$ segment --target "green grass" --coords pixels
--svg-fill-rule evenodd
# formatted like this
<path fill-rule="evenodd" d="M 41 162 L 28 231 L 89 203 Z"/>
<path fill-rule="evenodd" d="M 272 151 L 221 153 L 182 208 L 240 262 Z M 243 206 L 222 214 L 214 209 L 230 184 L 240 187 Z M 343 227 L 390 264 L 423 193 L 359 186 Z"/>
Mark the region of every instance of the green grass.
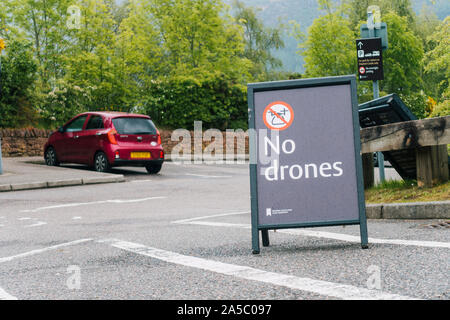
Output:
<path fill-rule="evenodd" d="M 390 180 L 369 189 L 365 190 L 365 195 L 366 203 L 388 203 L 411 202 L 441 201 L 450 200 L 450 181 L 448 182 L 437 185 L 430 188 L 419 188 L 416 181 L 412 180 L 403 181 L 394 181 Z"/>

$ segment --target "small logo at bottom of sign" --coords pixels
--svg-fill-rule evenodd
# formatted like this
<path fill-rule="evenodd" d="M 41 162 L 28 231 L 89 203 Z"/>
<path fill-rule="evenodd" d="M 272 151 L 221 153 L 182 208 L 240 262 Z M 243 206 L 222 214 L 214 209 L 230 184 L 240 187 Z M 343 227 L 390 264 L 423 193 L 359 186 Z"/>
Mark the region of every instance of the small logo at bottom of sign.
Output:
<path fill-rule="evenodd" d="M 275 210 L 271 208 L 266 208 L 266 216 L 278 215 L 287 214 L 292 212 L 292 209 L 275 209 Z"/>

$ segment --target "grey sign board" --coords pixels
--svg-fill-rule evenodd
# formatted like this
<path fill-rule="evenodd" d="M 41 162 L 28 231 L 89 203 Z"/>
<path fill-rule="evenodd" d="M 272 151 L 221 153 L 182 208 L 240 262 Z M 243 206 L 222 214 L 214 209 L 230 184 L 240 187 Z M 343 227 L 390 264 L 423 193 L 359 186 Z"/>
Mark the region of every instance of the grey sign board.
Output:
<path fill-rule="evenodd" d="M 367 236 L 360 150 L 359 125 L 355 75 L 324 78 L 248 84 L 249 116 L 249 127 L 254 133 L 250 143 L 251 160 L 250 167 L 252 205 L 253 251 L 259 253 L 259 230 L 263 232 L 263 245 L 268 245 L 268 229 L 351 224 L 361 224 L 362 246 L 367 247 Z"/>

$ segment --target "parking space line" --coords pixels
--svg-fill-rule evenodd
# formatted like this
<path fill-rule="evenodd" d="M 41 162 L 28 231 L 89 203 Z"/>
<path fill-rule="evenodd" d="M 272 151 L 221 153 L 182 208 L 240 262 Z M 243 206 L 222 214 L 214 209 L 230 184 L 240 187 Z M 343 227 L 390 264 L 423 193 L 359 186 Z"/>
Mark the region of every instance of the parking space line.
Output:
<path fill-rule="evenodd" d="M 403 300 L 416 299 L 410 297 L 374 290 L 344 284 L 325 281 L 266 271 L 246 266 L 237 265 L 215 261 L 197 257 L 184 255 L 178 253 L 150 247 L 140 244 L 114 239 L 104 239 L 97 242 L 108 244 L 113 247 L 140 255 L 142 255 L 170 263 L 203 270 L 247 280 L 256 281 L 278 286 L 286 287 L 291 289 L 309 292 L 325 296 L 346 299 L 381 300 L 384 299 L 392 300 L 399 299 Z"/>
<path fill-rule="evenodd" d="M 29 225 L 24 226 L 24 228 L 38 227 L 39 226 L 46 225 L 47 223 L 48 222 L 38 221 L 36 223 Z"/>
<path fill-rule="evenodd" d="M 360 236 L 356 236 L 345 234 L 311 230 L 305 229 L 277 229 L 277 233 L 281 233 L 295 235 L 332 239 L 348 242 L 354 242 L 358 243 L 361 241 Z M 389 239 L 369 238 L 369 244 L 388 244 L 423 247 L 440 248 L 450 248 L 450 243 L 446 242 L 427 241 L 415 240 Z M 251 229 L 251 224 L 243 224 L 219 222 L 208 221 L 195 221 L 192 219 L 188 219 L 184 220 L 180 220 L 172 223 L 219 227 L 229 227 L 245 229 Z M 196 219 L 200 220 L 200 218 Z"/>
<path fill-rule="evenodd" d="M 14 260 L 14 259 L 26 257 L 38 254 L 57 249 L 64 247 L 71 246 L 79 244 L 86 242 L 92 241 L 94 239 L 79 239 L 81 240 L 77 240 L 56 245 L 40 249 L 38 249 L 23 253 L 12 256 L 0 258 L 0 263 L 7 262 Z"/>
<path fill-rule="evenodd" d="M 241 211 L 239 212 L 235 212 L 227 213 L 212 215 L 197 217 L 186 219 L 181 220 L 173 221 L 170 223 L 179 224 L 184 224 L 192 221 L 201 220 L 219 217 L 229 216 L 236 215 L 248 214 L 251 212 L 249 211 Z"/>
<path fill-rule="evenodd" d="M 184 175 L 191 176 L 192 176 L 204 178 L 231 178 L 232 176 L 227 175 L 223 176 L 207 175 L 197 174 L 193 174 L 187 173 Z"/>
<path fill-rule="evenodd" d="M 0 287 L 0 300 L 18 300 L 17 298 L 9 294 L 4 290 Z"/>
<path fill-rule="evenodd" d="M 160 199 L 164 199 L 168 198 L 163 196 L 159 196 L 157 197 L 153 197 L 137 199 L 128 199 L 122 200 L 118 199 L 110 200 L 105 200 L 89 202 L 79 203 L 73 203 L 58 205 L 51 206 L 41 207 L 34 209 L 29 210 L 25 210 L 19 211 L 23 213 L 28 212 L 33 212 L 33 213 L 45 210 L 57 209 L 64 208 L 81 206 L 112 203 L 114 204 L 133 203 L 142 202 L 152 200 Z"/>

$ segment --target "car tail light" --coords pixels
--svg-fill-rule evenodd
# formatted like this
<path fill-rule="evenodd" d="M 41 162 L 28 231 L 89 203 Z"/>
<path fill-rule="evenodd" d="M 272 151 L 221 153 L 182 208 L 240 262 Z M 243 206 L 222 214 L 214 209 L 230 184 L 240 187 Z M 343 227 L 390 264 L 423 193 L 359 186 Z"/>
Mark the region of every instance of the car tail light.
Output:
<path fill-rule="evenodd" d="M 159 130 L 157 130 L 157 141 L 158 145 L 161 145 L 162 143 L 161 136 Z"/>
<path fill-rule="evenodd" d="M 109 142 L 112 144 L 118 144 L 115 136 L 117 133 L 118 132 L 114 129 L 110 129 L 112 130 L 109 130 L 107 134 Z"/>
<path fill-rule="evenodd" d="M 115 159 L 119 159 L 120 158 L 119 151 L 116 151 L 115 154 Z"/>
<path fill-rule="evenodd" d="M 164 159 L 164 151 L 161 150 L 160 153 L 160 159 Z"/>

